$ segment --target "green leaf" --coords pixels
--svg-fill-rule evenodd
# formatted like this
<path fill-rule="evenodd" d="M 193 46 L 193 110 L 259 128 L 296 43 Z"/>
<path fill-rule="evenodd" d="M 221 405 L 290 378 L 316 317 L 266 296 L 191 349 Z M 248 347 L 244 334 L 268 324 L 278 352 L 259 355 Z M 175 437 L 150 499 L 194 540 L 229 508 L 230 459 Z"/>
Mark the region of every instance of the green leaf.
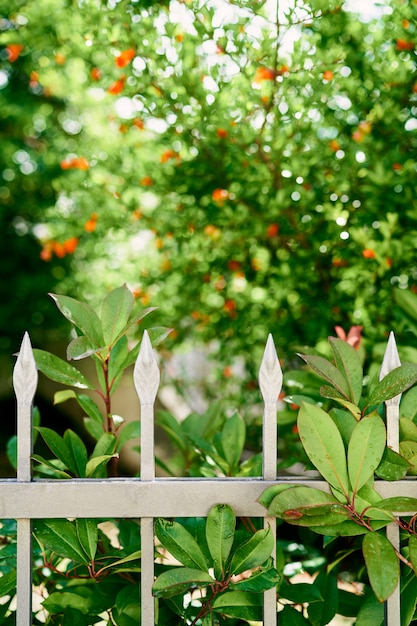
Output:
<path fill-rule="evenodd" d="M 78 403 L 85 413 L 89 417 L 94 420 L 101 425 L 103 425 L 103 416 L 99 408 L 92 398 L 85 394 L 76 394 L 76 398 Z"/>
<path fill-rule="evenodd" d="M 400 408 L 400 418 L 407 418 L 413 421 L 417 413 L 417 387 L 413 387 L 404 394 L 401 399 Z"/>
<path fill-rule="evenodd" d="M 104 345 L 104 340 L 101 331 L 101 324 L 99 319 L 93 308 L 87 304 L 76 300 L 70 297 L 51 293 L 50 295 L 54 300 L 58 308 L 65 317 L 75 326 L 80 330 L 82 334 L 89 338 L 93 345 L 99 347 Z"/>
<path fill-rule="evenodd" d="M 386 444 L 386 432 L 384 423 L 377 413 L 372 413 L 361 420 L 356 426 L 352 433 L 348 448 L 348 468 L 350 483 L 355 494 L 373 475 L 381 460 Z"/>
<path fill-rule="evenodd" d="M 271 529 L 269 528 L 257 531 L 249 540 L 239 547 L 233 555 L 230 565 L 230 572 L 235 575 L 262 565 L 271 555 L 274 547 L 274 538 Z"/>
<path fill-rule="evenodd" d="M 0 597 L 4 598 L 5 596 L 10 595 L 14 595 L 16 590 L 16 570 L 11 571 L 3 574 L 0 578 Z"/>
<path fill-rule="evenodd" d="M 349 401 L 344 398 L 333 388 L 327 385 L 325 385 L 320 388 L 320 392 L 321 396 L 325 398 L 332 399 L 339 404 L 346 408 L 354 417 L 356 421 L 359 421 L 361 417 L 361 412 L 358 406 Z"/>
<path fill-rule="evenodd" d="M 325 626 L 331 621 L 336 614 L 338 606 L 338 599 L 337 578 L 333 574 L 329 574 L 325 571 L 321 571 L 313 583 L 321 593 L 323 601 L 310 603 L 307 610 L 309 618 L 314 626 Z"/>
<path fill-rule="evenodd" d="M 398 559 L 392 545 L 384 535 L 374 532 L 367 533 L 363 540 L 362 549 L 371 586 L 376 596 L 380 602 L 387 600 L 390 595 L 394 592 L 398 584 L 400 571 Z"/>
<path fill-rule="evenodd" d="M 304 355 L 298 354 L 315 373 L 328 382 L 331 387 L 332 387 L 343 396 L 346 400 L 351 401 L 349 386 L 347 381 L 341 373 L 333 364 L 323 357 L 315 355 Z"/>
<path fill-rule="evenodd" d="M 400 394 L 417 382 L 417 364 L 405 363 L 388 373 L 372 390 L 367 402 L 368 407 L 379 404 Z"/>
<path fill-rule="evenodd" d="M 245 422 L 241 416 L 236 412 L 228 419 L 227 419 L 223 428 L 221 436 L 221 440 L 225 458 L 230 467 L 232 474 L 237 468 L 244 448 L 246 433 L 246 427 Z"/>
<path fill-rule="evenodd" d="M 186 567 L 181 568 L 173 568 L 161 574 L 155 581 L 153 587 L 153 595 L 157 597 L 169 598 L 178 594 L 182 594 L 193 588 L 200 587 L 204 587 L 213 584 L 214 580 L 209 573 L 197 569 Z"/>
<path fill-rule="evenodd" d="M 146 316 L 155 311 L 159 308 L 157 307 L 150 307 L 139 311 L 133 312 L 128 321 L 127 326 L 127 330 L 129 330 L 135 326 L 137 326 Z M 170 332 L 172 332 L 172 329 L 170 329 Z"/>
<path fill-rule="evenodd" d="M 54 402 L 53 400 L 54 405 L 56 405 L 64 402 L 68 400 L 69 399 L 74 399 L 78 396 L 77 395 L 74 390 L 70 390 L 66 389 L 55 392 L 54 397 Z"/>
<path fill-rule="evenodd" d="M 407 576 L 402 576 L 401 583 L 400 601 L 401 603 L 400 607 L 401 617 L 401 626 L 408 626 L 413 623 L 417 602 L 417 578 L 414 571 L 410 571 Z"/>
<path fill-rule="evenodd" d="M 135 420 L 128 423 L 124 424 L 118 438 L 117 449 L 119 452 L 126 443 L 134 439 L 140 438 L 141 428 L 141 424 L 139 420 Z"/>
<path fill-rule="evenodd" d="M 134 301 L 134 297 L 127 287 L 124 285 L 111 291 L 103 301 L 101 312 L 101 321 L 104 340 L 106 345 L 111 346 L 116 342 L 120 335 L 127 331 L 127 323 L 133 308 Z"/>
<path fill-rule="evenodd" d="M 241 580 L 233 584 L 233 590 L 254 592 L 255 593 L 261 593 L 281 583 L 282 577 L 272 565 L 272 559 L 267 566 L 255 570 L 250 577 Z"/>
<path fill-rule="evenodd" d="M 209 550 L 212 558 L 214 562 L 214 566 L 216 578 L 221 578 L 227 560 L 233 543 L 235 531 L 236 519 L 232 508 L 228 505 L 219 504 L 212 507 L 207 518 L 206 527 L 206 537 Z"/>
<path fill-rule="evenodd" d="M 37 349 L 33 349 L 33 352 L 37 367 L 41 372 L 51 380 L 62 384 L 84 389 L 94 389 L 94 385 L 92 385 L 84 375 L 71 365 L 58 357 L 42 350 Z"/>
<path fill-rule="evenodd" d="M 296 583 L 292 584 L 284 580 L 279 589 L 279 596 L 297 604 L 303 604 L 312 602 L 323 601 L 322 595 L 319 589 L 316 585 L 308 583 Z"/>
<path fill-rule="evenodd" d="M 96 554 L 98 542 L 98 535 L 97 522 L 90 519 L 77 519 L 75 523 L 78 537 L 80 543 L 90 561 L 94 560 Z"/>
<path fill-rule="evenodd" d="M 224 616 L 232 618 L 237 618 L 248 621 L 262 621 L 263 601 L 262 594 L 239 591 L 227 591 L 216 597 L 212 604 L 212 608 L 215 613 L 219 613 Z"/>
<path fill-rule="evenodd" d="M 84 478 L 88 456 L 86 446 L 80 437 L 73 431 L 68 429 L 64 434 L 63 439 L 67 446 L 69 452 L 72 458 L 72 467 L 76 467 L 76 475 L 79 477 Z"/>
<path fill-rule="evenodd" d="M 93 345 L 90 339 L 84 336 L 79 336 L 72 340 L 67 347 L 66 354 L 67 360 L 80 360 L 88 357 L 102 350 L 104 346 L 100 345 Z"/>
<path fill-rule="evenodd" d="M 384 605 L 378 602 L 377 598 L 374 595 L 370 595 L 364 602 L 358 613 L 356 621 L 354 626 L 383 626 L 384 622 Z"/>
<path fill-rule="evenodd" d="M 258 502 L 263 506 L 268 509 L 270 506 L 274 498 L 281 492 L 294 487 L 294 485 L 288 484 L 279 484 L 266 488 L 258 499 Z M 270 514 L 275 515 L 274 512 Z"/>
<path fill-rule="evenodd" d="M 88 433 L 93 439 L 97 441 L 101 437 L 104 432 L 104 428 L 103 425 L 98 424 L 96 421 L 90 418 L 85 417 L 84 420 L 84 424 L 85 428 Z"/>
<path fill-rule="evenodd" d="M 397 303 L 412 319 L 417 320 L 417 298 L 415 294 L 408 290 L 404 289 L 396 288 L 394 291 L 394 298 Z"/>
<path fill-rule="evenodd" d="M 296 525 L 310 526 L 339 524 L 348 518 L 347 513 L 344 507 L 333 495 L 318 489 L 299 485 L 291 486 L 274 497 L 268 508 L 268 514 L 272 515 Z"/>
<path fill-rule="evenodd" d="M 417 498 L 415 498 L 404 496 L 397 496 L 395 497 L 387 498 L 378 503 L 378 507 L 382 508 L 395 513 L 399 513 L 403 514 L 409 512 L 413 514 L 417 512 Z"/>
<path fill-rule="evenodd" d="M 401 439 L 410 441 L 417 442 L 417 426 L 411 419 L 402 417 L 399 421 L 400 435 Z"/>
<path fill-rule="evenodd" d="M 92 478 L 97 471 L 107 464 L 110 459 L 115 458 L 119 458 L 119 454 L 112 454 L 108 455 L 102 455 L 94 457 L 89 460 L 86 465 L 86 478 Z M 100 476 L 95 476 L 98 477 Z"/>
<path fill-rule="evenodd" d="M 194 569 L 199 569 L 204 571 L 208 571 L 208 565 L 204 556 L 198 544 L 191 534 L 179 523 L 174 521 L 169 521 L 158 518 L 155 522 L 155 533 L 162 545 L 179 561 L 187 567 Z"/>
<path fill-rule="evenodd" d="M 74 461 L 73 455 L 68 446 L 66 441 L 62 438 L 53 430 L 45 427 L 36 427 L 36 429 L 41 435 L 45 442 L 57 459 L 58 459 L 75 475 L 77 475 L 78 469 L 77 465 Z"/>
<path fill-rule="evenodd" d="M 88 613 L 89 606 L 89 599 L 75 593 L 61 590 L 52 593 L 42 602 L 42 606 L 51 614 L 58 614 L 66 612 L 69 609 L 74 609 L 84 614 Z"/>
<path fill-rule="evenodd" d="M 116 560 L 101 568 L 99 572 L 103 572 L 111 568 L 113 573 L 125 571 L 140 571 L 140 566 L 139 561 L 141 557 L 141 552 L 142 551 L 138 550 L 133 552 L 125 557 Z M 134 566 L 129 565 L 131 563 L 138 563 Z M 128 567 L 123 566 L 128 565 Z"/>
<path fill-rule="evenodd" d="M 79 540 L 76 528 L 75 523 L 65 520 L 56 519 L 54 520 L 36 520 L 34 523 L 34 534 L 38 542 L 47 549 L 51 550 L 60 556 L 75 561 L 87 564 L 89 560 Z"/>
<path fill-rule="evenodd" d="M 346 342 L 336 338 L 330 337 L 329 342 L 334 354 L 336 365 L 338 369 L 343 375 L 348 384 L 349 392 L 349 398 L 354 405 L 357 405 L 362 395 L 363 377 L 362 365 L 357 351 L 351 345 Z"/>
<path fill-rule="evenodd" d="M 46 460 L 42 456 L 34 454 L 32 457 L 32 459 L 44 466 L 51 469 L 56 476 L 57 477 L 68 479 L 72 478 L 72 475 L 65 471 L 55 465 L 53 461 Z M 38 468 L 38 471 L 41 471 L 41 468 Z"/>
<path fill-rule="evenodd" d="M 349 485 L 344 444 L 340 434 L 332 418 L 320 408 L 310 404 L 304 403 L 299 411 L 298 420 L 298 429 L 303 446 L 310 460 L 327 482 L 347 496 L 349 489 Z"/>
<path fill-rule="evenodd" d="M 290 606 L 285 605 L 282 611 L 279 612 L 279 626 L 311 626 L 311 622 L 304 617 L 299 611 Z"/>
<path fill-rule="evenodd" d="M 417 537 L 414 535 L 410 535 L 409 540 L 408 546 L 409 548 L 409 559 L 413 567 L 414 572 L 417 577 Z"/>
<path fill-rule="evenodd" d="M 375 471 L 375 473 L 380 479 L 389 481 L 400 480 L 405 476 L 410 468 L 410 464 L 399 454 L 386 446 L 383 454 L 382 459 L 378 467 Z"/>
<path fill-rule="evenodd" d="M 130 584 L 122 588 L 117 595 L 116 600 L 116 607 L 119 613 L 124 612 L 127 608 L 132 606 L 139 607 L 140 603 L 140 596 L 139 589 L 137 584 Z"/>

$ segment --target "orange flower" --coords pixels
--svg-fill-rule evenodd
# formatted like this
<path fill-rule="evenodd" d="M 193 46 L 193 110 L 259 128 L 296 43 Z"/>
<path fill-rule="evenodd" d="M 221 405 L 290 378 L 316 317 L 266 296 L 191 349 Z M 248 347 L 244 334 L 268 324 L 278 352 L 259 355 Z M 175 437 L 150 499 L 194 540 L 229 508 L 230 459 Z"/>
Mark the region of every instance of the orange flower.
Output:
<path fill-rule="evenodd" d="M 73 237 L 63 242 L 64 249 L 66 253 L 70 254 L 74 253 L 78 245 L 79 241 L 77 237 Z"/>
<path fill-rule="evenodd" d="M 362 252 L 362 256 L 367 259 L 374 259 L 376 258 L 376 254 L 374 250 L 369 248 L 365 248 Z"/>
<path fill-rule="evenodd" d="M 415 46 L 414 42 L 409 41 L 402 39 L 397 39 L 396 42 L 396 49 L 399 51 L 409 51 L 413 50 Z"/>
<path fill-rule="evenodd" d="M 340 148 L 340 144 L 336 139 L 332 139 L 331 141 L 330 139 L 329 146 L 330 148 L 333 152 L 337 152 Z"/>
<path fill-rule="evenodd" d="M 48 262 L 52 259 L 52 246 L 51 242 L 46 242 L 43 246 L 40 255 L 41 260 Z"/>
<path fill-rule="evenodd" d="M 338 338 L 350 344 L 353 348 L 358 349 L 360 345 L 362 337 L 361 336 L 361 332 L 363 327 L 359 325 L 357 326 L 352 326 L 349 330 L 347 335 L 341 326 L 335 326 L 335 330 Z"/>
<path fill-rule="evenodd" d="M 279 225 L 275 223 L 271 223 L 267 228 L 266 232 L 266 236 L 269 238 L 273 238 L 277 236 L 279 231 Z"/>
<path fill-rule="evenodd" d="M 22 44 L 13 44 L 13 43 L 6 46 L 7 56 L 8 54 L 8 60 L 11 62 L 15 62 L 19 57 L 24 47 Z"/>
<path fill-rule="evenodd" d="M 227 138 L 228 134 L 227 130 L 226 130 L 222 128 L 218 128 L 216 132 L 217 136 L 221 139 L 223 139 Z"/>
<path fill-rule="evenodd" d="M 273 70 L 265 67 L 260 66 L 262 67 L 258 67 L 255 73 L 254 82 L 258 84 L 266 80 L 274 80 L 277 73 Z"/>
<path fill-rule="evenodd" d="M 112 85 L 108 88 L 107 92 L 113 95 L 117 95 L 123 91 L 125 83 L 126 78 L 127 77 L 123 76 L 121 78 L 112 83 Z"/>
<path fill-rule="evenodd" d="M 102 74 L 100 69 L 96 67 L 93 67 L 90 72 L 90 76 L 92 80 L 97 81 L 101 79 Z"/>
<path fill-rule="evenodd" d="M 221 232 L 219 228 L 211 224 L 208 224 L 204 229 L 204 233 L 209 236 L 212 240 L 216 240 L 220 238 L 221 234 Z"/>
<path fill-rule="evenodd" d="M 140 184 L 143 186 L 148 187 L 153 185 L 154 183 L 153 179 L 149 176 L 145 176 L 140 180 Z"/>
<path fill-rule="evenodd" d="M 229 197 L 229 192 L 225 189 L 217 188 L 219 189 L 215 189 L 212 193 L 212 197 L 213 201 L 214 201 L 221 204 Z"/>
<path fill-rule="evenodd" d="M 231 366 L 225 366 L 223 370 L 223 375 L 227 378 L 229 378 L 233 376 L 233 370 Z"/>
<path fill-rule="evenodd" d="M 64 65 L 66 61 L 66 58 L 64 54 L 60 52 L 58 53 L 56 53 L 54 59 L 55 57 L 55 62 L 59 65 Z"/>
<path fill-rule="evenodd" d="M 327 81 L 331 81 L 334 77 L 334 73 L 330 70 L 325 70 L 323 73 L 323 79 Z"/>
<path fill-rule="evenodd" d="M 236 302 L 233 300 L 229 299 L 225 301 L 224 308 L 228 313 L 233 313 L 236 309 Z"/>
<path fill-rule="evenodd" d="M 132 126 L 133 125 L 140 130 L 143 130 L 145 126 L 145 124 L 143 120 L 139 118 L 135 118 L 132 122 Z"/>
<path fill-rule="evenodd" d="M 239 261 L 235 260 L 230 260 L 228 263 L 228 269 L 233 272 L 239 271 L 241 267 L 241 263 Z"/>
<path fill-rule="evenodd" d="M 88 170 L 90 166 L 89 163 L 85 157 L 75 157 L 69 160 L 65 160 L 60 163 L 61 168 L 65 170 L 72 169 Z"/>
<path fill-rule="evenodd" d="M 175 38 L 178 43 L 181 43 L 184 39 L 184 34 L 180 33 L 176 35 Z"/>
<path fill-rule="evenodd" d="M 98 214 L 96 213 L 92 213 L 89 219 L 84 225 L 84 230 L 87 232 L 94 232 L 96 228 L 98 218 Z"/>
<path fill-rule="evenodd" d="M 117 67 L 122 68 L 128 65 L 132 60 L 135 57 L 136 53 L 135 49 L 131 48 L 121 52 L 120 54 L 115 57 L 115 63 Z"/>
<path fill-rule="evenodd" d="M 55 254 L 58 258 L 64 258 L 66 255 L 66 251 L 64 246 L 61 242 L 54 241 L 50 244 L 52 245 L 52 249 Z"/>
<path fill-rule="evenodd" d="M 402 164 L 398 163 L 394 163 L 392 166 L 393 170 L 397 171 L 401 171 L 403 167 Z"/>
<path fill-rule="evenodd" d="M 162 163 L 164 163 L 174 158 L 176 158 L 178 159 L 179 157 L 178 153 L 173 150 L 170 149 L 165 151 L 161 154 L 160 161 Z"/>

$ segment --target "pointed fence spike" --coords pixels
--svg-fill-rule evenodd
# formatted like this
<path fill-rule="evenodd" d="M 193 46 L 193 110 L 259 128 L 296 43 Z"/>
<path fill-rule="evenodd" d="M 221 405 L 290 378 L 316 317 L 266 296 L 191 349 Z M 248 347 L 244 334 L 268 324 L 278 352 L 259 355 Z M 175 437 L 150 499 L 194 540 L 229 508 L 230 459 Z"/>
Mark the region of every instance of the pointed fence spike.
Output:
<path fill-rule="evenodd" d="M 160 372 L 150 339 L 147 331 L 145 329 L 140 349 L 134 368 L 134 382 L 141 405 L 153 405 L 155 401 L 160 381 Z"/>
<path fill-rule="evenodd" d="M 31 406 L 36 391 L 38 380 L 38 374 L 30 340 L 29 333 L 25 332 L 18 355 L 13 372 L 13 384 L 18 404 L 25 406 Z"/>
<path fill-rule="evenodd" d="M 380 370 L 379 379 L 380 381 L 388 374 L 393 370 L 402 365 L 401 363 L 397 347 L 394 333 L 391 330 L 389 337 Z M 386 406 L 399 406 L 401 398 L 401 394 L 400 394 L 386 401 Z"/>
<path fill-rule="evenodd" d="M 282 387 L 283 376 L 273 339 L 271 334 L 269 334 L 264 353 L 259 372 L 259 384 L 262 396 L 265 403 L 276 403 Z"/>

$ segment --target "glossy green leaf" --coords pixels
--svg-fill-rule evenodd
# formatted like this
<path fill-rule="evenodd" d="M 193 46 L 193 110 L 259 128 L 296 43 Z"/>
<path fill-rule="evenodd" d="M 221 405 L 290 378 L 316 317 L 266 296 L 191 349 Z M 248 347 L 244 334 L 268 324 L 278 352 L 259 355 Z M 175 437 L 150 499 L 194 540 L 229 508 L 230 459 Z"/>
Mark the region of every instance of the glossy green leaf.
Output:
<path fill-rule="evenodd" d="M 173 521 L 169 521 L 162 519 L 157 519 L 155 522 L 155 533 L 162 545 L 179 561 L 189 568 L 208 571 L 208 565 L 204 556 L 198 544 L 194 538 L 180 523 Z"/>
<path fill-rule="evenodd" d="M 59 461 L 58 461 L 48 460 L 44 459 L 41 455 L 33 454 L 32 459 L 49 469 L 52 470 L 53 474 L 57 477 L 68 479 L 72 478 L 72 475 L 66 471 L 65 471 L 58 467 Z M 42 472 L 40 471 L 44 468 L 37 468 L 38 472 Z"/>
<path fill-rule="evenodd" d="M 104 427 L 96 422 L 96 421 L 90 418 L 85 417 L 83 421 L 86 430 L 89 435 L 96 441 L 100 439 L 104 432 Z"/>
<path fill-rule="evenodd" d="M 55 356 L 45 351 L 37 349 L 33 349 L 33 352 L 37 367 L 42 373 L 50 379 L 56 382 L 82 389 L 94 389 L 94 385 L 80 372 L 70 364 Z"/>
<path fill-rule="evenodd" d="M 381 501 L 378 505 L 381 508 L 394 512 L 403 514 L 409 512 L 413 513 L 417 512 L 417 498 L 410 497 L 406 496 L 397 496 L 395 497 L 387 498 Z"/>
<path fill-rule="evenodd" d="M 265 567 L 260 568 L 254 571 L 250 577 L 241 580 L 233 584 L 233 590 L 246 591 L 257 593 L 261 593 L 281 583 L 282 577 L 272 565 L 272 558 L 271 562 Z"/>
<path fill-rule="evenodd" d="M 67 296 L 55 294 L 49 294 L 54 300 L 58 308 L 65 317 L 75 326 L 80 330 L 82 334 L 89 338 L 93 345 L 97 347 L 103 346 L 104 342 L 101 330 L 101 324 L 99 318 L 93 308 L 87 304 Z"/>
<path fill-rule="evenodd" d="M 401 626 L 409 626 L 413 623 L 416 609 L 417 607 L 417 578 L 414 570 L 401 577 L 400 600 Z"/>
<path fill-rule="evenodd" d="M 308 583 L 292 583 L 284 581 L 280 586 L 279 593 L 281 597 L 297 604 L 304 604 L 312 602 L 323 601 L 323 597 L 320 590 L 316 585 Z"/>
<path fill-rule="evenodd" d="M 5 596 L 10 595 L 14 595 L 16 588 L 16 570 L 11 571 L 3 574 L 0 578 L 0 597 L 4 598 Z"/>
<path fill-rule="evenodd" d="M 126 331 L 126 327 L 133 308 L 134 300 L 133 296 L 125 284 L 111 291 L 103 301 L 101 312 L 101 322 L 103 335 L 105 344 L 109 346 L 113 345 L 123 331 Z"/>
<path fill-rule="evenodd" d="M 302 355 L 298 355 L 303 359 L 312 370 L 322 378 L 327 381 L 329 385 L 342 395 L 346 400 L 351 401 L 351 398 L 349 394 L 349 385 L 342 373 L 329 361 L 321 356 L 311 355 Z"/>
<path fill-rule="evenodd" d="M 343 375 L 348 384 L 349 392 L 349 398 L 354 405 L 357 405 L 362 395 L 363 377 L 362 365 L 357 351 L 349 344 L 345 341 L 330 336 L 329 343 L 333 351 L 337 368 Z"/>
<path fill-rule="evenodd" d="M 134 420 L 134 421 L 127 423 L 123 425 L 118 438 L 117 446 L 117 450 L 120 451 L 126 443 L 134 439 L 139 439 L 141 431 L 141 424 L 139 420 Z"/>
<path fill-rule="evenodd" d="M 300 612 L 291 606 L 285 605 L 283 609 L 279 613 L 279 626 L 311 626 L 311 622 L 304 617 Z"/>
<path fill-rule="evenodd" d="M 362 549 L 371 586 L 376 596 L 380 602 L 387 600 L 390 595 L 394 592 L 399 580 L 399 562 L 392 545 L 384 535 L 374 532 L 367 533 L 363 540 Z"/>
<path fill-rule="evenodd" d="M 111 455 L 115 453 L 117 444 L 117 438 L 114 434 L 110 433 L 103 433 L 99 440 L 97 442 L 91 455 L 91 458 L 93 458 L 104 455 Z"/>
<path fill-rule="evenodd" d="M 87 478 L 99 477 L 101 476 L 94 475 L 108 463 L 110 459 L 115 458 L 119 458 L 119 454 L 111 454 L 109 455 L 102 455 L 94 457 L 89 460 L 86 465 L 85 473 Z"/>
<path fill-rule="evenodd" d="M 417 382 L 417 364 L 405 363 L 387 374 L 372 390 L 367 402 L 368 406 L 379 404 L 400 394 L 409 388 Z"/>
<path fill-rule="evenodd" d="M 354 417 L 356 421 L 359 421 L 361 417 L 361 412 L 358 406 L 347 400 L 343 397 L 333 388 L 327 385 L 320 387 L 320 392 L 321 396 L 325 398 L 332 399 L 339 404 L 347 409 Z"/>
<path fill-rule="evenodd" d="M 56 405 L 64 402 L 70 399 L 76 399 L 77 395 L 74 390 L 66 389 L 55 392 L 54 397 L 54 405 Z"/>
<path fill-rule="evenodd" d="M 87 416 L 94 420 L 101 425 L 103 424 L 103 415 L 95 401 L 89 396 L 85 394 L 76 394 L 76 400 Z"/>
<path fill-rule="evenodd" d="M 235 471 L 238 466 L 244 448 L 246 433 L 246 426 L 244 420 L 236 411 L 231 417 L 227 419 L 223 428 L 221 435 L 222 446 L 224 453 L 224 457 L 229 465 L 232 472 Z"/>
<path fill-rule="evenodd" d="M 402 417 L 404 418 L 400 418 L 399 425 L 400 423 L 400 438 L 405 440 L 417 442 L 417 426 L 411 419 Z"/>
<path fill-rule="evenodd" d="M 74 609 L 84 614 L 88 613 L 89 605 L 89 599 L 75 593 L 61 590 L 51 593 L 42 603 L 43 606 L 49 613 L 54 614 L 64 613 L 69 609 Z"/>
<path fill-rule="evenodd" d="M 73 455 L 68 446 L 67 442 L 54 431 L 51 429 L 44 427 L 36 427 L 36 429 L 41 435 L 45 442 L 52 452 L 73 474 L 77 475 L 78 471 L 78 467 L 74 460 Z"/>
<path fill-rule="evenodd" d="M 314 582 L 314 584 L 321 593 L 323 600 L 318 602 L 314 602 L 309 604 L 307 609 L 308 615 L 312 623 L 318 626 L 325 626 L 333 619 L 337 612 L 338 606 L 338 598 L 337 579 L 335 575 L 331 573 L 329 574 L 324 570 L 319 573 Z"/>
<path fill-rule="evenodd" d="M 271 502 L 268 509 L 268 514 L 278 517 L 292 524 L 310 527 L 311 526 L 339 524 L 347 518 L 347 513 L 344 507 L 332 494 L 310 487 L 297 485 L 289 488 L 276 495 Z"/>
<path fill-rule="evenodd" d="M 403 394 L 400 405 L 400 418 L 407 418 L 413 421 L 417 414 L 417 387 L 413 387 Z"/>
<path fill-rule="evenodd" d="M 220 578 L 223 572 L 232 547 L 235 533 L 236 520 L 235 515 L 231 507 L 228 505 L 219 504 L 212 507 L 207 518 L 206 525 L 206 538 L 208 547 L 212 558 L 214 562 L 214 567 L 216 578 Z"/>
<path fill-rule="evenodd" d="M 410 465 L 406 459 L 405 459 L 399 454 L 386 446 L 381 461 L 378 467 L 375 471 L 375 474 L 381 479 L 389 481 L 400 480 L 407 474 L 408 469 L 410 469 Z"/>
<path fill-rule="evenodd" d="M 81 438 L 73 430 L 67 429 L 64 434 L 63 439 L 72 458 L 72 467 L 76 467 L 76 475 L 81 478 L 85 477 L 86 465 L 88 458 L 87 450 L 85 445 Z"/>
<path fill-rule="evenodd" d="M 358 613 L 356 621 L 354 626 L 383 626 L 384 622 L 384 605 L 380 603 L 374 595 L 369 595 L 365 600 L 363 604 Z"/>
<path fill-rule="evenodd" d="M 413 567 L 414 572 L 417 577 L 417 537 L 414 535 L 410 535 L 408 544 L 409 552 L 409 559 Z"/>
<path fill-rule="evenodd" d="M 242 591 L 228 591 L 216 597 L 212 604 L 212 608 L 214 612 L 228 617 L 246 620 L 261 621 L 263 609 L 263 599 L 262 594 L 253 593 Z"/>
<path fill-rule="evenodd" d="M 153 585 L 153 595 L 157 597 L 169 598 L 175 595 L 184 593 L 191 589 L 198 587 L 204 587 L 213 584 L 214 580 L 209 573 L 195 568 L 184 567 L 182 568 L 174 568 L 167 571 L 158 576 Z"/>
<path fill-rule="evenodd" d="M 238 548 L 232 557 L 230 565 L 230 572 L 235 575 L 262 565 L 271 555 L 274 547 L 274 538 L 271 529 L 267 528 L 258 531 L 246 542 Z"/>
<path fill-rule="evenodd" d="M 298 429 L 302 443 L 307 454 L 313 464 L 329 484 L 347 495 L 349 488 L 345 449 L 341 436 L 332 418 L 320 408 L 314 405 L 304 403 L 299 411 L 298 420 Z"/>
<path fill-rule="evenodd" d="M 96 554 L 98 542 L 98 533 L 97 522 L 93 520 L 81 518 L 75 521 L 78 538 L 80 543 L 90 561 L 94 560 Z"/>
<path fill-rule="evenodd" d="M 128 321 L 127 326 L 128 331 L 136 326 L 147 316 L 158 309 L 158 307 L 149 307 L 139 311 L 133 312 Z M 169 330 L 172 332 L 172 329 Z"/>
<path fill-rule="evenodd" d="M 126 571 L 140 571 L 140 566 L 141 550 L 136 550 L 125 557 L 113 561 L 100 569 L 100 572 L 103 572 L 109 569 L 114 573 Z M 132 563 L 136 563 L 135 567 Z"/>
<path fill-rule="evenodd" d="M 65 558 L 83 563 L 88 563 L 90 559 L 88 557 L 80 542 L 75 523 L 67 520 L 56 519 L 52 520 L 37 520 L 34 524 L 34 534 L 39 543 L 46 548 Z"/>
<path fill-rule="evenodd" d="M 372 477 L 382 458 L 386 443 L 386 432 L 384 423 L 377 413 L 372 413 L 358 422 L 352 433 L 348 448 L 348 471 L 350 481 L 354 494 Z"/>
<path fill-rule="evenodd" d="M 66 354 L 67 360 L 80 360 L 88 357 L 98 352 L 103 349 L 103 345 L 96 345 L 92 343 L 90 339 L 82 335 L 74 339 L 68 344 Z"/>
<path fill-rule="evenodd" d="M 139 608 L 140 604 L 140 594 L 139 590 L 138 585 L 134 583 L 123 587 L 117 595 L 116 600 L 116 607 L 119 613 L 123 612 L 129 607 L 134 606 Z"/>
<path fill-rule="evenodd" d="M 355 416 L 347 410 L 342 409 L 338 408 L 333 408 L 329 413 L 331 417 L 335 423 L 341 435 L 346 448 L 347 449 L 352 433 L 358 422 L 357 416 Z"/>
<path fill-rule="evenodd" d="M 261 496 L 258 498 L 258 502 L 263 506 L 268 509 L 275 497 L 283 491 L 295 487 L 291 484 L 284 484 L 280 483 L 282 484 L 273 485 L 262 492 Z M 275 512 L 270 514 L 275 515 Z"/>

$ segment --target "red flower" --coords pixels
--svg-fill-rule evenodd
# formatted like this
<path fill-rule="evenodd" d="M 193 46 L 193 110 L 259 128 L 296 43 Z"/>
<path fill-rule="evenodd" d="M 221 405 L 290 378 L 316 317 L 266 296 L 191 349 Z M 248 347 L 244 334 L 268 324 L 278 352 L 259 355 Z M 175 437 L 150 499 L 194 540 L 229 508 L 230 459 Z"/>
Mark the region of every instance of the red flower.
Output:
<path fill-rule="evenodd" d="M 135 57 L 136 53 L 135 49 L 131 48 L 121 52 L 120 54 L 115 57 L 115 62 L 116 66 L 122 68 L 128 65 L 132 60 Z"/>
<path fill-rule="evenodd" d="M 22 44 L 13 44 L 13 43 L 6 46 L 7 56 L 8 54 L 8 60 L 11 62 L 15 62 L 19 57 L 24 47 Z"/>
<path fill-rule="evenodd" d="M 356 349 L 358 349 L 360 345 L 362 337 L 361 336 L 361 332 L 363 328 L 362 326 L 352 326 L 349 330 L 347 335 L 341 326 L 335 326 L 335 330 L 338 338 L 346 342 L 350 345 Z"/>

